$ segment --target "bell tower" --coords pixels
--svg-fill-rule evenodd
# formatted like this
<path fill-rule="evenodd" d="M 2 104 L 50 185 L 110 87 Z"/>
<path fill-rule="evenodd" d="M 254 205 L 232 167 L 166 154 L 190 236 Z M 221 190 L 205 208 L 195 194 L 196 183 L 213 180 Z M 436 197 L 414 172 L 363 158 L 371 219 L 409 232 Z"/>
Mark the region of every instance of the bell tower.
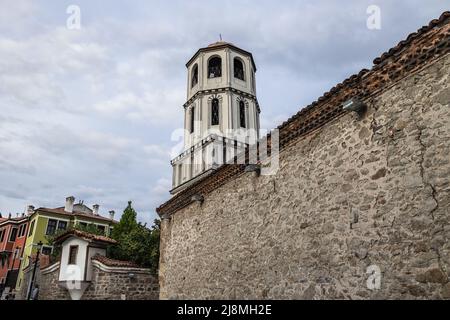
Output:
<path fill-rule="evenodd" d="M 184 105 L 184 150 L 181 154 L 171 161 L 173 168 L 173 183 L 172 194 L 179 192 L 201 178 L 211 173 L 220 166 L 233 160 L 234 156 L 248 145 L 254 144 L 258 140 L 260 127 L 259 120 L 260 109 L 256 96 L 256 90 L 255 77 L 256 67 L 252 54 L 224 41 L 220 41 L 198 50 L 186 65 L 188 71 L 187 96 L 187 101 Z"/>

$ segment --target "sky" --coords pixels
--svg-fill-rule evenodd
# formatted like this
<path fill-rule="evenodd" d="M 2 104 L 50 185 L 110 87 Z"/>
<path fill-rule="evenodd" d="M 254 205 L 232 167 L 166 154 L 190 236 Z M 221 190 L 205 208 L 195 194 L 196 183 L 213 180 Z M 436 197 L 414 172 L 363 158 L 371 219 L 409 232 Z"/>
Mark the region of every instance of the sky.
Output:
<path fill-rule="evenodd" d="M 374 59 L 413 32 L 450 8 L 450 1 L 435 0 L 379 1 L 352 0 L 342 1 L 267 1 L 263 0 L 209 1 L 151 1 L 147 0 L 109 1 L 0 0 L 0 211 L 4 216 L 23 212 L 28 204 L 37 207 L 61 207 L 70 195 L 90 206 L 100 204 L 100 214 L 107 215 L 108 210 L 115 210 L 118 218 L 130 199 L 137 211 L 139 221 L 150 224 L 157 216 L 155 208 L 170 198 L 171 172 L 170 161 L 172 150 L 179 141 L 172 141 L 172 133 L 183 126 L 183 105 L 186 101 L 187 75 L 185 64 L 198 49 L 222 39 L 253 53 L 258 70 L 256 76 L 258 101 L 261 107 L 261 128 L 274 128 L 337 84 L 363 68 L 370 68 Z M 366 10 L 372 4 L 380 9 L 380 29 L 367 28 L 367 20 L 372 14 Z M 80 28 L 68 28 L 67 21 L 72 15 L 66 9 L 75 4 L 80 10 Z"/>

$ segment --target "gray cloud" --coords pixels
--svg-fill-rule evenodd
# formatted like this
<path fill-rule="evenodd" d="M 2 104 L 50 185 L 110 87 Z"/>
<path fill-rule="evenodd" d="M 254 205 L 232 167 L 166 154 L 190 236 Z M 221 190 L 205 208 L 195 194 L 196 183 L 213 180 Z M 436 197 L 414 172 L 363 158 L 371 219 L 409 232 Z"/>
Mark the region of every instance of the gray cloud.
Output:
<path fill-rule="evenodd" d="M 186 72 L 184 64 L 198 48 L 218 40 L 219 32 L 227 40 L 252 52 L 258 65 L 257 82 L 258 96 L 262 109 L 261 124 L 267 128 L 274 127 L 337 83 L 364 67 L 370 67 L 373 59 L 446 9 L 444 1 L 376 1 L 382 11 L 382 30 L 372 31 L 366 28 L 366 9 L 373 1 L 226 1 L 173 1 L 165 3 L 136 0 L 125 7 L 122 1 L 76 1 L 82 12 L 82 30 L 65 29 L 66 4 L 62 2 L 21 0 L 13 2 L 0 0 L 0 7 L 9 9 L 0 12 L 0 212 L 21 211 L 29 203 L 39 206 L 62 206 L 66 196 L 73 195 L 89 204 L 100 203 L 102 213 L 112 209 L 121 212 L 129 200 L 133 200 L 142 221 L 151 222 L 155 215 L 154 208 L 168 198 L 171 183 L 170 152 L 175 143 L 171 139 L 171 133 L 182 126 L 182 106 L 186 97 Z"/>

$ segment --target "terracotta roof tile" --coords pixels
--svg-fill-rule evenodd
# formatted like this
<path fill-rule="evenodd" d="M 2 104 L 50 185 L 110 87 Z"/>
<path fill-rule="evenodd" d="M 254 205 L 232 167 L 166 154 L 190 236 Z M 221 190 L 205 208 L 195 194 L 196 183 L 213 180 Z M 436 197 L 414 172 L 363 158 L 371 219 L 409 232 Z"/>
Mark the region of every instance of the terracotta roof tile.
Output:
<path fill-rule="evenodd" d="M 86 240 L 93 241 L 105 242 L 106 243 L 115 244 L 118 242 L 117 241 L 108 237 L 99 235 L 92 234 L 87 232 L 73 229 L 71 229 L 58 236 L 55 240 L 55 242 L 61 242 L 68 238 L 72 236 L 74 236 L 82 238 Z"/>
<path fill-rule="evenodd" d="M 89 214 L 84 212 L 78 211 L 73 211 L 72 213 L 64 211 L 64 207 L 56 208 L 50 209 L 52 208 L 47 208 L 41 207 L 36 210 L 36 212 L 39 211 L 43 211 L 45 212 L 58 214 L 70 216 L 74 216 L 90 218 L 92 219 L 106 221 L 110 222 L 117 223 L 117 221 L 111 219 L 100 215 Z"/>
<path fill-rule="evenodd" d="M 136 264 L 132 262 L 128 261 L 117 260 L 108 258 L 105 256 L 103 256 L 98 254 L 94 256 L 93 255 L 92 260 L 98 261 L 107 266 L 114 267 L 126 267 L 139 268 L 139 265 Z"/>
<path fill-rule="evenodd" d="M 375 94 L 434 60 L 450 52 L 450 12 L 446 11 L 437 19 L 432 20 L 428 25 L 421 28 L 416 32 L 412 33 L 405 39 L 373 61 L 374 65 L 370 70 L 364 69 L 335 86 L 309 105 L 303 108 L 278 127 L 280 140 L 279 145 L 281 150 L 290 142 L 299 137 L 317 129 L 346 112 L 341 107 L 344 102 L 350 98 L 358 98 L 363 100 Z M 172 214 L 192 202 L 191 197 L 195 194 L 201 194 L 205 195 L 243 173 L 245 166 L 237 164 L 227 164 L 221 166 L 212 174 L 200 180 L 176 195 L 156 209 L 159 215 Z M 269 151 L 271 142 L 271 137 L 269 133 L 267 137 Z"/>

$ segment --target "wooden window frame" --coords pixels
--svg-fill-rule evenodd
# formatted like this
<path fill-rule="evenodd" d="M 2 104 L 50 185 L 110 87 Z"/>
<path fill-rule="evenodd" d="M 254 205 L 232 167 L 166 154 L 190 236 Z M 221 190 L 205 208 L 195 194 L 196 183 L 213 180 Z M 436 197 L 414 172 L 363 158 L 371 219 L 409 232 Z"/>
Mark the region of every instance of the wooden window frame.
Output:
<path fill-rule="evenodd" d="M 11 229 L 11 230 L 9 234 L 8 241 L 9 242 L 15 242 L 15 239 L 16 241 L 18 234 L 18 230 L 19 232 L 18 228 L 14 227 L 12 228 Z M 11 240 L 13 233 L 14 230 L 16 230 L 15 236 L 14 239 Z"/>
<path fill-rule="evenodd" d="M 68 226 L 68 222 L 64 220 L 58 220 L 57 225 L 57 226 L 56 230 L 58 231 L 63 230 L 67 230 Z M 60 224 L 63 223 L 65 223 L 65 228 L 60 228 Z"/>
<path fill-rule="evenodd" d="M 78 253 L 79 246 L 77 245 L 72 245 L 69 247 L 68 260 L 68 265 L 76 265 Z M 75 249 L 75 256 L 74 260 L 75 260 L 72 264 L 72 250 Z"/>
<path fill-rule="evenodd" d="M 33 220 L 30 225 L 30 229 L 28 234 L 28 238 L 29 237 L 33 235 L 34 225 L 35 227 L 35 221 L 37 220 Z"/>

